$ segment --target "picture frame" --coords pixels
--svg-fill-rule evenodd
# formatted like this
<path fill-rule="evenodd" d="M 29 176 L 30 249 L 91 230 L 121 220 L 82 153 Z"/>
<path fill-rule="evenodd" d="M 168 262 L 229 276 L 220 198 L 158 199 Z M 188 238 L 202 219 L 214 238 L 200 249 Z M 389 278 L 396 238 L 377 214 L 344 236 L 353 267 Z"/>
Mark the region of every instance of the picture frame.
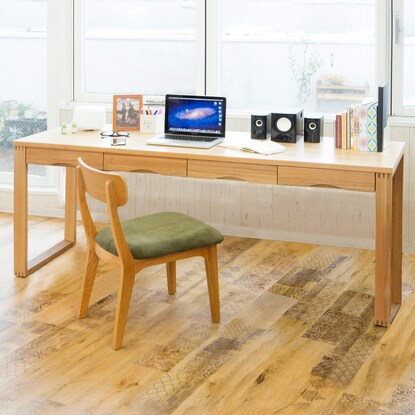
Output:
<path fill-rule="evenodd" d="M 140 114 L 143 104 L 143 95 L 113 95 L 113 131 L 121 130 L 126 131 L 140 130 Z"/>

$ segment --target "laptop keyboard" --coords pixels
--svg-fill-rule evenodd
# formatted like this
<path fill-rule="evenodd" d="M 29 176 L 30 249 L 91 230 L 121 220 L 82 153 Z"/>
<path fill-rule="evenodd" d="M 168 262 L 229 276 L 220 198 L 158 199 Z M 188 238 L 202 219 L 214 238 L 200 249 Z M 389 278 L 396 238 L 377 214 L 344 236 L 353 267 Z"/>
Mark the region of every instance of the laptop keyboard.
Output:
<path fill-rule="evenodd" d="M 219 137 L 201 136 L 183 135 L 169 134 L 165 134 L 165 138 L 169 139 L 178 140 L 196 141 L 207 142 L 211 142 L 217 139 Z"/>

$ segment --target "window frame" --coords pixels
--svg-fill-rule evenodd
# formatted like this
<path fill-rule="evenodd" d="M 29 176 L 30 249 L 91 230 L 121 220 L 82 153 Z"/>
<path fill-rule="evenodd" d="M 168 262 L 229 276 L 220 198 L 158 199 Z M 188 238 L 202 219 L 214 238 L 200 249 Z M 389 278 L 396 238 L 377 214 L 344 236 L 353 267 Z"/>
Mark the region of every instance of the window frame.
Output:
<path fill-rule="evenodd" d="M 56 2 L 47 0 L 46 10 L 47 16 L 46 35 L 47 49 L 47 65 L 46 69 L 48 73 L 47 82 L 47 117 L 48 129 L 52 125 L 59 125 L 59 111 L 49 111 L 49 108 L 59 108 L 60 99 L 56 100 L 52 100 L 52 95 L 49 91 L 58 89 L 59 85 L 49 74 L 54 72 L 56 68 L 51 57 L 52 52 L 56 52 L 60 50 L 61 46 L 57 41 L 63 37 L 57 36 L 57 32 L 62 30 L 57 23 L 54 18 L 49 18 L 49 16 L 53 16 L 57 17 L 59 12 L 66 15 L 63 20 L 67 22 L 68 17 L 72 18 L 65 7 L 69 5 L 72 0 L 62 0 L 62 4 L 57 5 Z M 46 172 L 45 176 L 29 175 L 29 191 L 32 193 L 53 195 L 57 195 L 61 193 L 60 188 L 61 188 L 62 176 L 60 172 L 56 169 L 46 166 Z M 14 172 L 0 172 L 0 192 L 7 193 L 13 190 Z M 12 206 L 5 206 L 4 210 L 12 210 Z M 62 196 L 57 196 L 60 201 Z"/>
<path fill-rule="evenodd" d="M 63 106 L 73 101 L 73 76 L 72 72 L 73 64 L 73 0 L 59 0 L 59 2 L 47 0 L 47 63 L 46 67 L 47 73 L 47 124 L 49 129 L 58 127 L 61 123 Z M 28 191 L 30 213 L 39 215 L 60 216 L 64 213 L 64 205 L 65 173 L 63 168 L 54 168 L 46 166 L 47 172 L 45 176 L 37 176 L 29 175 Z M 0 173 L 0 206 L 2 212 L 13 212 L 13 182 L 14 172 Z M 45 198 L 49 200 L 45 206 Z"/>
<path fill-rule="evenodd" d="M 220 0 L 196 0 L 197 13 L 196 36 L 196 73 L 196 88 L 198 94 L 216 95 L 220 93 Z M 83 14 L 83 0 L 69 0 L 73 2 L 73 96 L 72 103 L 99 103 L 105 105 L 107 109 L 111 110 L 112 94 L 87 94 L 83 92 L 83 29 L 84 25 Z M 375 79 L 378 84 L 384 81 L 391 82 L 391 7 L 391 0 L 376 0 L 376 61 L 375 65 L 376 69 Z M 246 115 L 243 110 L 228 108 L 228 115 Z"/>
<path fill-rule="evenodd" d="M 403 81 L 404 75 L 404 32 L 399 29 L 403 26 L 404 6 L 404 0 L 393 0 L 391 7 L 391 23 L 392 27 L 391 32 L 391 49 L 392 57 L 391 61 L 392 81 L 392 106 L 391 115 L 398 117 L 415 117 L 415 106 L 404 105 L 404 85 Z"/>
<path fill-rule="evenodd" d="M 113 94 L 93 94 L 84 92 L 84 64 L 83 60 L 84 52 L 84 15 L 83 11 L 84 7 L 84 0 L 73 0 L 74 3 L 73 8 L 73 47 L 74 51 L 73 56 L 73 103 L 97 103 L 111 105 Z M 206 47 L 206 39 L 204 27 L 205 25 L 205 13 L 207 0 L 196 0 L 196 94 L 205 94 L 205 80 L 204 78 L 206 59 L 205 51 Z"/>

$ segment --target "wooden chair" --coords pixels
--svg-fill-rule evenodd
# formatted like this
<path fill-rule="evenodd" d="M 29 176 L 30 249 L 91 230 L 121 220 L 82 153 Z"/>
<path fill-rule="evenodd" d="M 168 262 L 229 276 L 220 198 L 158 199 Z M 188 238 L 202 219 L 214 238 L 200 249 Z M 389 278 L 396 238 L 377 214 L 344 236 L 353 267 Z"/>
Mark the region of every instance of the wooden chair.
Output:
<path fill-rule="evenodd" d="M 217 254 L 217 244 L 223 241 L 223 236 L 220 232 L 198 220 L 177 212 L 165 212 L 144 216 L 121 223 L 117 211 L 119 206 L 125 205 L 128 199 L 127 186 L 124 178 L 117 173 L 100 171 L 90 167 L 79 158 L 78 175 L 78 184 L 80 208 L 87 239 L 87 259 L 78 318 L 84 318 L 86 315 L 99 259 L 118 265 L 121 273 L 115 319 L 113 342 L 113 350 L 121 349 L 136 272 L 150 266 L 166 262 L 168 294 L 176 294 L 176 261 L 195 256 L 203 256 L 205 263 L 212 323 L 218 323 L 220 319 Z M 110 226 L 98 231 L 92 219 L 86 199 L 86 194 L 107 204 L 110 222 Z"/>

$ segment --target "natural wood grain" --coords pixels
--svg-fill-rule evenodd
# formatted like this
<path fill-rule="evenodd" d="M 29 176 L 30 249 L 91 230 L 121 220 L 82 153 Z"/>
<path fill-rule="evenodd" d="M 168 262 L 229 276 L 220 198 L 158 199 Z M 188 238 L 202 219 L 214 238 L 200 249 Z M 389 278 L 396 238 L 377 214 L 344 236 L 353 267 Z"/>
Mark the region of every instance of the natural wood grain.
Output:
<path fill-rule="evenodd" d="M 213 323 L 220 323 L 220 306 L 219 293 L 218 270 L 217 249 L 216 245 L 207 247 L 206 251 L 205 260 L 205 265 L 207 277 L 207 283 L 209 296 L 209 300 L 211 313 L 211 318 Z"/>
<path fill-rule="evenodd" d="M 403 255 L 404 303 L 389 330 L 373 325 L 374 289 L 374 252 L 367 250 L 228 237 L 218 248 L 222 311 L 221 324 L 210 324 L 203 258 L 194 258 L 177 263 L 177 294 L 168 296 L 165 281 L 165 265 L 144 268 L 135 280 L 130 304 L 129 327 L 125 335 L 129 347 L 115 353 L 107 340 L 112 331 L 118 291 L 118 269 L 104 263 L 98 264 L 95 288 L 90 297 L 89 318 L 78 321 L 75 316 L 82 276 L 87 239 L 78 222 L 78 245 L 32 274 L 30 279 L 13 278 L 13 223 L 11 215 L 0 214 L 0 240 L 2 247 L 0 306 L 0 414 L 30 413 L 35 415 L 60 413 L 101 415 L 120 414 L 178 414 L 271 415 L 277 413 L 286 415 L 311 414 L 410 414 L 415 404 L 415 364 L 413 360 L 415 312 L 415 255 Z M 29 226 L 38 230 L 37 239 L 30 241 L 29 250 L 58 239 L 65 222 L 57 219 L 30 218 Z"/>
<path fill-rule="evenodd" d="M 266 156 L 240 151 L 232 150 L 216 146 L 208 151 L 202 149 L 169 147 L 167 152 L 166 147 L 146 145 L 146 141 L 153 135 L 136 132 L 130 132 L 130 136 L 127 140 L 126 146 L 118 147 L 111 147 L 108 140 L 102 140 L 98 131 L 85 131 L 79 132 L 75 135 L 62 135 L 59 130 L 49 130 L 32 136 L 15 140 L 15 147 L 23 146 L 29 148 L 51 150 L 70 149 L 79 154 L 84 151 L 100 154 L 114 154 L 149 157 L 185 159 L 232 162 L 244 164 L 248 164 L 296 166 L 318 168 L 327 168 L 343 170 L 354 170 L 375 172 L 382 172 L 392 174 L 398 166 L 399 160 L 403 154 L 404 146 L 403 142 L 391 142 L 385 152 L 371 153 L 350 150 L 346 151 L 340 151 L 336 149 L 332 138 L 327 137 L 318 145 L 300 141 L 295 144 L 284 144 L 286 151 L 273 155 Z M 239 141 L 248 137 L 247 133 L 241 133 L 231 131 L 227 133 L 227 139 Z M 63 165 L 68 162 L 76 166 L 75 162 L 73 158 L 61 160 Z"/>
<path fill-rule="evenodd" d="M 66 169 L 66 177 L 65 200 L 65 215 L 66 221 L 65 220 L 64 240 L 71 242 L 76 242 L 76 224 L 77 206 L 76 175 L 76 169 L 68 167 Z"/>
<path fill-rule="evenodd" d="M 387 251 L 386 261 L 389 265 L 392 250 L 397 251 L 402 238 L 396 233 L 395 241 L 396 249 L 390 240 L 388 207 L 390 190 L 385 187 L 381 179 L 388 176 L 391 181 L 403 155 L 403 143 L 393 142 L 385 152 L 367 155 L 362 152 L 342 152 L 334 148 L 333 141 L 323 140 L 322 144 L 308 147 L 303 143 L 287 147 L 287 151 L 267 157 L 254 154 L 244 155 L 221 148 L 214 148 L 208 151 L 174 148 L 168 151 L 161 149 L 154 149 L 146 144 L 143 135 L 133 135 L 124 149 L 113 149 L 108 147 L 108 142 L 96 141 L 98 136 L 84 133 L 77 137 L 70 143 L 55 131 L 50 131 L 15 141 L 16 152 L 25 147 L 27 164 L 28 154 L 42 164 L 54 164 L 74 165 L 74 155 L 78 153 L 96 156 L 100 160 L 111 154 L 125 156 L 132 160 L 133 154 L 139 162 L 146 156 L 157 160 L 158 166 L 173 160 L 175 164 L 180 158 L 187 167 L 187 177 L 217 179 L 225 179 L 272 184 L 279 183 L 279 172 L 281 172 L 281 182 L 284 183 L 284 173 L 290 184 L 326 186 L 336 186 L 348 189 L 371 191 L 374 189 L 372 181 L 376 174 L 376 186 L 380 189 L 376 196 L 378 213 L 377 218 L 377 235 L 385 234 L 387 239 L 376 237 L 376 251 L 381 255 Z M 399 274 L 393 282 L 388 271 L 380 271 L 381 267 L 376 267 L 376 273 L 378 305 L 375 309 L 376 321 L 378 325 L 389 325 L 394 315 L 391 311 L 391 290 L 395 291 L 398 299 Z M 239 223 L 241 215 L 240 203 L 235 202 L 235 209 L 224 210 L 224 223 Z M 14 269 L 18 275 L 27 275 L 27 260 Z M 27 213 L 17 209 L 15 222 L 27 221 Z M 234 201 L 240 200 L 240 186 L 230 188 L 235 191 Z M 27 182 L 16 182 L 26 188 L 18 190 L 19 194 L 27 193 Z M 319 170 L 330 173 L 335 180 L 327 180 Z M 303 172 L 301 180 L 296 179 L 294 172 L 295 168 Z M 230 133 L 228 139 L 237 141 L 241 135 Z M 66 228 L 73 228 L 72 219 L 67 217 Z M 403 208 L 396 195 L 395 202 L 396 208 Z M 402 180 L 396 179 L 397 187 L 402 187 Z M 343 218 L 352 218 L 352 214 L 346 213 Z M 211 191 L 211 198 L 216 202 L 215 194 Z M 345 229 L 353 229 L 346 222 Z M 79 137 L 84 137 L 84 142 L 79 142 Z M 297 215 L 305 221 L 304 214 Z M 50 141 L 55 134 L 55 141 Z M 399 261 L 393 266 L 398 267 Z M 97 199 L 102 201 L 102 195 Z M 221 203 L 216 204 L 222 208 Z"/>
<path fill-rule="evenodd" d="M 150 172 L 164 175 L 177 176 L 181 176 L 185 177 L 187 174 L 187 161 L 183 159 L 152 157 L 111 154 L 104 154 L 104 170 L 111 170 L 131 172 Z"/>
<path fill-rule="evenodd" d="M 28 169 L 25 158 L 26 155 L 24 147 L 15 148 L 14 155 L 14 213 L 23 220 L 14 221 L 14 267 L 17 271 L 16 276 L 27 276 L 28 260 L 28 225 L 27 221 L 28 209 L 28 199 L 27 188 L 28 184 L 27 169 Z"/>
<path fill-rule="evenodd" d="M 41 149 L 37 148 L 27 148 L 26 153 L 26 163 L 31 164 L 38 164 L 40 165 L 49 164 L 51 159 L 53 160 L 53 165 L 60 166 L 67 166 L 76 167 L 77 163 L 78 157 L 82 157 L 88 164 L 96 168 L 101 169 L 103 168 L 103 155 L 104 154 L 90 151 L 74 151 L 58 149 L 51 149 L 45 148 Z"/>
<path fill-rule="evenodd" d="M 348 190 L 371 192 L 375 191 L 375 175 L 369 172 L 347 171 L 324 169 L 302 168 L 281 166 L 278 170 L 278 184 L 292 186 L 300 186 L 331 187 Z"/>
<path fill-rule="evenodd" d="M 69 241 L 63 240 L 42 252 L 41 254 L 31 259 L 27 264 L 27 274 L 31 274 L 61 254 L 69 249 L 74 246 L 74 243 Z M 28 276 L 26 275 L 17 275 L 20 276 Z"/>
<path fill-rule="evenodd" d="M 122 346 L 131 298 L 136 274 L 147 267 L 156 264 L 165 263 L 167 270 L 168 291 L 170 295 L 176 293 L 176 260 L 190 258 L 194 256 L 202 256 L 205 260 L 206 276 L 207 280 L 212 322 L 219 323 L 220 319 L 220 309 L 216 246 L 203 246 L 199 248 L 176 252 L 166 255 L 145 259 L 138 259 L 134 258 L 125 238 L 118 213 L 118 208 L 126 203 L 128 199 L 127 185 L 124 178 L 119 174 L 100 171 L 89 166 L 79 157 L 79 165 L 77 169 L 79 173 L 79 180 L 78 189 L 81 213 L 88 242 L 87 259 L 78 318 L 84 318 L 87 310 L 97 268 L 98 258 L 102 259 L 119 266 L 120 272 L 120 278 L 113 339 L 113 350 L 119 350 Z M 95 238 L 97 231 L 90 212 L 86 197 L 87 193 L 94 198 L 106 203 L 108 211 L 113 240 L 117 251 L 117 255 L 107 251 L 96 243 Z"/>
<path fill-rule="evenodd" d="M 168 262 L 166 263 L 166 267 L 168 286 L 168 293 L 173 296 L 176 292 L 176 262 L 174 261 L 172 262 Z"/>
<path fill-rule="evenodd" d="M 188 176 L 190 177 L 216 179 L 241 180 L 256 183 L 273 184 L 277 184 L 277 168 L 273 166 L 261 165 L 262 164 L 252 165 L 246 165 L 241 163 L 227 162 L 221 162 L 198 160 L 188 160 Z"/>
<path fill-rule="evenodd" d="M 404 159 L 403 157 L 393 177 L 393 184 L 392 207 L 393 211 L 392 220 L 393 221 L 392 226 L 392 248 L 391 271 L 392 275 L 391 288 L 391 303 L 400 305 L 402 301 L 402 235 L 403 231 L 402 227 L 403 223 L 403 177 Z"/>
<path fill-rule="evenodd" d="M 388 174 L 380 173 L 376 176 L 376 238 L 376 300 L 375 304 L 376 324 L 382 326 L 388 327 L 391 322 L 391 305 L 392 269 L 392 246 L 393 204 L 393 176 Z"/>

